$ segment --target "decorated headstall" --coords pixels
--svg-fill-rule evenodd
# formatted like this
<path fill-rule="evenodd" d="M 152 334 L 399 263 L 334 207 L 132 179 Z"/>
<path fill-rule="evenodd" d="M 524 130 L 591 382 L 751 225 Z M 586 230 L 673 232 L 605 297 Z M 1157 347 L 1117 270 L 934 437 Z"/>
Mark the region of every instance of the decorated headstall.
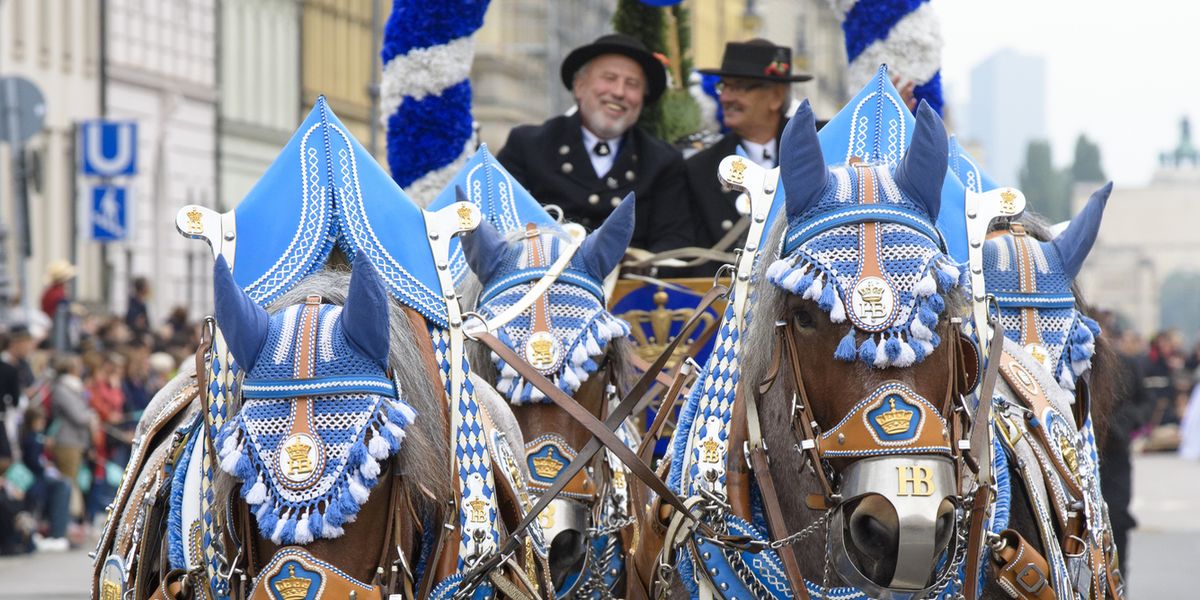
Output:
<path fill-rule="evenodd" d="M 246 373 L 242 385 L 243 404 L 235 417 L 226 423 L 217 440 L 222 469 L 241 480 L 241 495 L 256 515 L 260 534 L 278 544 L 306 544 L 314 540 L 340 537 L 343 524 L 353 521 L 390 456 L 399 451 L 406 428 L 416 416 L 386 373 L 389 339 L 387 297 L 373 266 L 361 254 L 355 263 L 345 307 L 322 303 L 321 297 L 310 297 L 305 304 L 290 306 L 270 316 L 235 284 L 223 256 L 218 258 L 214 270 L 216 316 L 227 334 L 230 351 Z"/>
<path fill-rule="evenodd" d="M 848 325 L 833 358 L 879 369 L 908 367 L 928 359 L 940 344 L 947 343 L 952 382 L 945 398 L 927 399 L 901 381 L 885 380 L 854 406 L 842 420 L 822 431 L 817 428 L 798 363 L 800 348 L 789 321 L 778 325 L 797 391 L 794 424 L 803 451 L 812 462 L 825 493 L 824 507 L 832 509 L 830 551 L 841 578 L 875 597 L 886 594 L 918 595 L 956 575 L 964 553 L 963 537 L 966 487 L 963 451 L 968 433 L 962 396 L 970 389 L 977 362 L 966 360 L 971 344 L 954 331 L 948 341 L 937 335 L 938 322 L 946 310 L 946 295 L 966 293 L 967 274 L 948 254 L 940 233 L 935 227 L 947 165 L 947 145 L 944 127 L 934 112 L 924 104 L 918 110 L 911 143 L 899 162 L 859 162 L 827 168 L 809 110 L 790 122 L 781 141 L 781 159 L 788 223 L 779 259 L 768 267 L 767 278 L 782 290 L 815 302 L 834 322 Z M 847 552 L 844 527 L 847 505 L 868 494 L 880 495 L 897 511 L 901 550 L 890 582 L 875 582 L 861 572 Z M 939 508 L 946 499 L 957 505 L 958 521 L 952 545 L 944 552 L 935 544 Z"/>

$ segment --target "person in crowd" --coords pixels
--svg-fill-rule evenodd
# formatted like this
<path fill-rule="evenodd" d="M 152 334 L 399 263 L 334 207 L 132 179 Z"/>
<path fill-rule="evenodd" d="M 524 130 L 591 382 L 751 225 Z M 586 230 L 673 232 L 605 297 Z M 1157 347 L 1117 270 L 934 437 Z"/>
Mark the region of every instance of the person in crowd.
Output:
<path fill-rule="evenodd" d="M 99 432 L 100 424 L 99 418 L 90 406 L 86 388 L 82 378 L 84 364 L 78 355 L 64 353 L 57 357 L 54 370 L 57 374 L 51 395 L 52 414 L 56 430 L 53 437 L 54 443 L 52 453 L 57 470 L 78 490 L 78 477 L 84 462 L 85 455 L 92 446 L 94 435 Z"/>
<path fill-rule="evenodd" d="M 20 445 L 23 464 L 32 476 L 32 482 L 26 493 L 25 506 L 30 513 L 44 520 L 46 524 L 45 536 L 38 534 L 34 536 L 34 543 L 39 551 L 66 551 L 69 547 L 67 533 L 70 517 L 71 486 L 48 462 L 46 456 L 46 415 L 40 406 L 31 406 L 25 412 L 20 431 Z"/>
<path fill-rule="evenodd" d="M 139 420 L 154 394 L 158 388 L 151 388 L 151 370 L 149 349 L 144 343 L 136 342 L 125 348 L 126 364 L 125 375 L 121 384 L 124 398 L 124 406 L 123 410 L 126 416 L 124 428 L 128 429 Z"/>
<path fill-rule="evenodd" d="M 29 329 L 21 326 L 17 326 L 11 329 L 7 337 L 8 342 L 0 356 L 0 360 L 12 366 L 16 370 L 18 383 L 21 394 L 28 396 L 35 383 L 35 376 L 30 359 L 36 347 L 36 341 Z"/>
<path fill-rule="evenodd" d="M 41 297 L 41 309 L 52 321 L 51 339 L 53 348 L 60 351 L 65 351 L 73 348 L 71 325 L 72 319 L 72 303 L 66 284 L 75 277 L 76 271 L 74 265 L 66 261 L 56 260 L 48 265 L 46 275 L 47 285 Z"/>
<path fill-rule="evenodd" d="M 15 456 L 8 426 L 9 418 L 9 411 L 16 409 L 20 403 L 22 395 L 17 369 L 6 361 L 0 361 L 0 472 L 7 470 L 14 460 Z M 9 336 L 0 333 L 0 348 L 7 347 L 9 343 Z"/>
<path fill-rule="evenodd" d="M 150 285 L 147 277 L 136 277 L 132 283 L 132 293 L 129 298 L 125 319 L 125 323 L 134 336 L 144 338 L 150 331 L 150 321 L 147 304 L 150 296 Z"/>
<path fill-rule="evenodd" d="M 741 151 L 748 159 L 768 169 L 778 166 L 779 140 L 787 121 L 787 114 L 792 102 L 791 84 L 812 79 L 811 75 L 792 72 L 791 48 L 776 45 L 766 39 L 753 39 L 746 42 L 731 42 L 726 45 L 720 68 L 700 69 L 701 73 L 720 76 L 717 87 L 725 125 L 729 130 L 718 142 L 688 159 L 686 163 L 687 178 L 693 215 L 697 222 L 696 247 L 712 248 L 737 226 L 742 217 L 736 205 L 739 192 L 722 190 L 717 174 L 720 161 L 727 156 Z M 699 267 L 697 275 L 711 275 L 720 265 L 712 264 Z M 739 247 L 744 240 L 744 232 L 731 247 Z"/>
<path fill-rule="evenodd" d="M 674 148 L 636 125 L 643 108 L 654 103 L 666 89 L 665 67 L 635 38 L 621 34 L 609 34 L 570 52 L 561 65 L 561 78 L 577 102 L 574 114 L 554 117 L 539 125 L 520 126 L 512 130 L 497 159 L 540 203 L 558 205 L 566 220 L 576 222 L 590 230 L 598 227 L 629 192 L 635 192 L 637 199 L 635 228 L 630 246 L 657 252 L 691 245 L 694 226 L 688 208 L 682 155 Z"/>
<path fill-rule="evenodd" d="M 1133 489 L 1131 446 L 1133 436 L 1146 420 L 1150 403 L 1144 384 L 1144 376 L 1140 360 L 1141 342 L 1135 331 L 1122 329 L 1110 316 L 1101 320 L 1106 339 L 1114 340 L 1115 360 L 1112 366 L 1117 372 L 1113 404 L 1106 436 L 1101 444 L 1100 467 L 1102 493 L 1107 503 L 1122 572 L 1128 578 L 1129 532 L 1138 525 L 1130 509 Z"/>

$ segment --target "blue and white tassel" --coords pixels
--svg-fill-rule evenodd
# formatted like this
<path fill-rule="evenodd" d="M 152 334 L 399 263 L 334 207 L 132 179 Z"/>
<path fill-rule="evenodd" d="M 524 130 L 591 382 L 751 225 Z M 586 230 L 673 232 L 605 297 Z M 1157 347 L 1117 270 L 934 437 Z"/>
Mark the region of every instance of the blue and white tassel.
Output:
<path fill-rule="evenodd" d="M 469 75 L 475 51 L 473 35 L 481 25 L 490 0 L 395 0 L 392 12 L 385 26 L 381 55 L 383 68 L 380 84 L 381 116 L 387 131 L 387 159 L 393 178 L 418 204 L 427 205 L 463 166 L 474 148 Z"/>
<path fill-rule="evenodd" d="M 855 91 L 863 87 L 875 74 L 880 64 L 888 64 L 891 71 L 915 83 L 914 95 L 917 100 L 924 100 L 941 115 L 944 102 L 941 88 L 940 67 L 942 42 L 938 20 L 928 0 L 830 0 L 833 9 L 842 21 L 849 65 L 847 81 L 848 89 Z"/>

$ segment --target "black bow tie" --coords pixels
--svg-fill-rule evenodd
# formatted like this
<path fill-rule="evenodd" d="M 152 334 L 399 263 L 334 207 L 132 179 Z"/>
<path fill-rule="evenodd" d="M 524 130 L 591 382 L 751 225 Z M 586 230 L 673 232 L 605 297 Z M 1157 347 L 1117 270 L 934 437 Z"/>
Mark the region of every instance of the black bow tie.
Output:
<path fill-rule="evenodd" d="M 608 156 L 611 152 L 609 145 L 603 141 L 599 141 L 593 148 L 593 152 L 598 156 Z"/>

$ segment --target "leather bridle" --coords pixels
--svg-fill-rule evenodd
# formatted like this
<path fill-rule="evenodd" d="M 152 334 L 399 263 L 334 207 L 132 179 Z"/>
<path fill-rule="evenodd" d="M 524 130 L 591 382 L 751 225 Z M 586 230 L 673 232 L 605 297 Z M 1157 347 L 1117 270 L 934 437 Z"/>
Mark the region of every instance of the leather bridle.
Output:
<path fill-rule="evenodd" d="M 839 469 L 828 454 L 833 438 L 827 437 L 836 427 L 823 435 L 822 427 L 816 420 L 804 379 L 795 324 L 787 320 L 776 322 L 776 341 L 767 373 L 748 395 L 739 393 L 739 400 L 746 402 L 747 456 L 760 490 L 771 537 L 776 541 L 796 538 L 787 529 L 776 486 L 770 473 L 767 449 L 763 440 L 758 408 L 760 400 L 777 382 L 781 368 L 787 362 L 794 392 L 791 420 L 796 449 L 802 454 L 804 464 L 816 479 L 822 493 L 808 497 L 807 504 L 815 510 L 830 510 L 844 501 L 839 492 L 840 477 L 844 469 Z M 946 438 L 949 454 L 955 465 L 955 495 L 960 516 L 968 516 L 970 520 L 966 546 L 967 590 L 973 592 L 978 583 L 972 573 L 978 573 L 986 509 L 995 491 L 989 483 L 979 484 L 980 463 L 985 461 L 990 465 L 990 447 L 973 451 L 971 444 L 972 420 L 978 420 L 990 428 L 990 419 L 985 409 L 976 409 L 973 416 L 966 399 L 978 381 L 979 365 L 974 343 L 958 332 L 946 337 L 947 367 L 951 375 L 944 398 L 936 409 L 947 425 Z M 793 552 L 781 548 L 779 555 L 790 585 L 799 598 L 809 598 L 803 575 Z M 979 395 L 989 407 L 999 361 L 997 356 L 991 356 Z M 961 332 L 959 319 L 953 319 L 950 326 Z M 990 354 L 996 355 L 1000 344 L 994 344 Z M 947 570 L 942 577 L 955 575 Z"/>

